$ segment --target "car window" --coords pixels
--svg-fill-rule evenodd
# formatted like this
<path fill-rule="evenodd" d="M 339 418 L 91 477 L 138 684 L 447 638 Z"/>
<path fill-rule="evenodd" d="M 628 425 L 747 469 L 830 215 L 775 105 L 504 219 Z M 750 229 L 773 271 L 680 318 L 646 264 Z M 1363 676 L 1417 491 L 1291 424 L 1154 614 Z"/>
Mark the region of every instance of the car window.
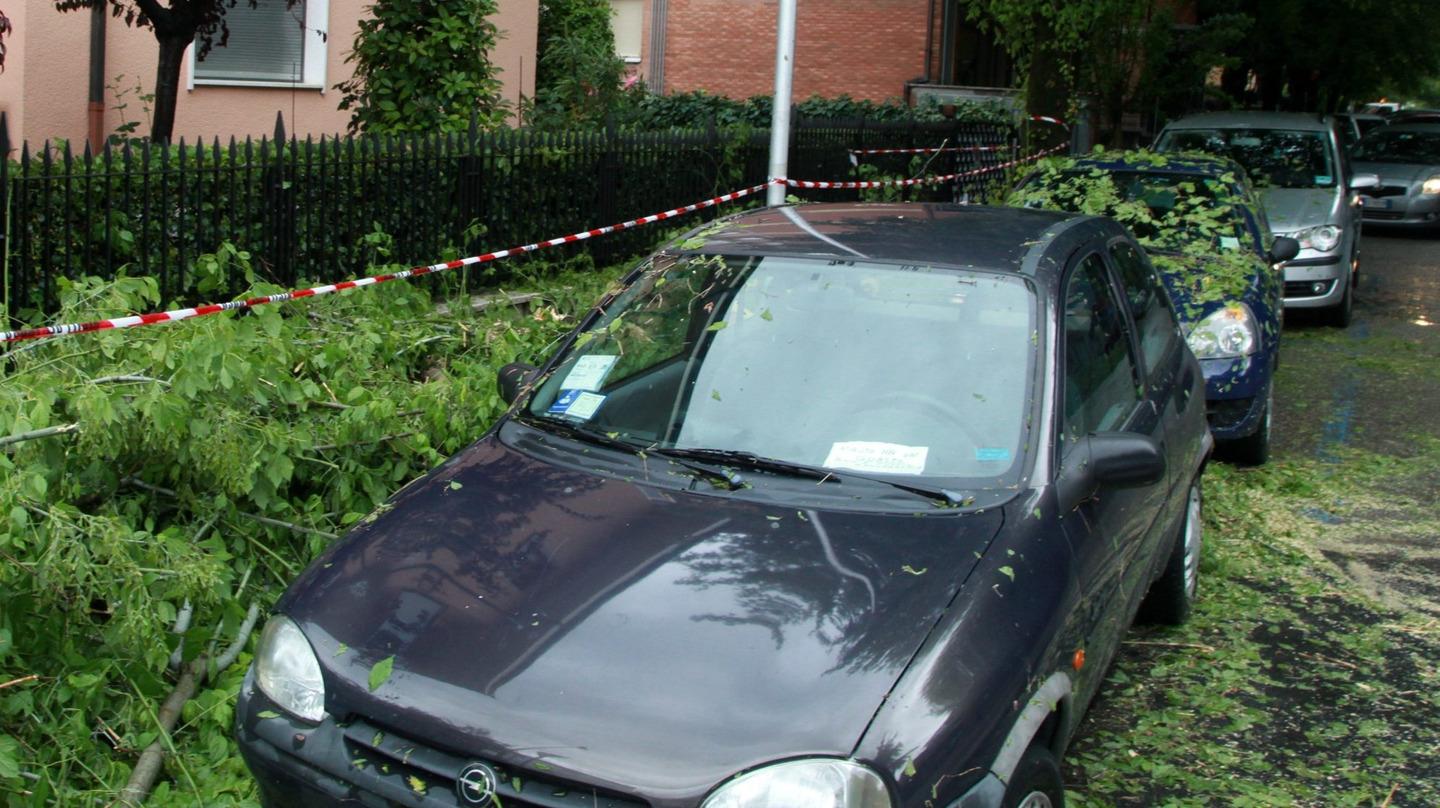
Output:
<path fill-rule="evenodd" d="M 1119 273 L 1132 317 L 1139 335 L 1142 359 L 1147 370 L 1153 371 L 1177 339 L 1177 320 L 1168 294 L 1155 270 L 1136 248 L 1124 241 L 1117 241 L 1110 247 L 1110 252 Z"/>
<path fill-rule="evenodd" d="M 1017 480 L 1025 444 L 1035 352 L 1035 294 L 1027 282 L 1012 275 L 833 260 L 662 254 L 577 342 L 527 405 L 531 416 L 570 422 L 646 449 L 688 448 L 743 452 L 803 464 L 869 472 L 966 479 L 966 487 L 1001 487 Z"/>
<path fill-rule="evenodd" d="M 1257 187 L 1306 188 L 1332 188 L 1336 186 L 1341 168 L 1335 161 L 1329 133 L 1321 131 L 1248 128 L 1166 130 L 1157 145 L 1158 151 L 1200 151 L 1230 157 L 1244 167 Z"/>
<path fill-rule="evenodd" d="M 1380 130 L 1366 136 L 1354 149 L 1353 158 L 1358 161 L 1405 164 L 1440 164 L 1440 131 Z"/>
<path fill-rule="evenodd" d="M 1105 265 L 1098 253 L 1092 253 L 1079 264 L 1066 281 L 1064 303 L 1064 381 L 1063 432 L 1067 446 L 1089 433 L 1122 429 L 1140 399 L 1127 324 L 1110 285 Z"/>

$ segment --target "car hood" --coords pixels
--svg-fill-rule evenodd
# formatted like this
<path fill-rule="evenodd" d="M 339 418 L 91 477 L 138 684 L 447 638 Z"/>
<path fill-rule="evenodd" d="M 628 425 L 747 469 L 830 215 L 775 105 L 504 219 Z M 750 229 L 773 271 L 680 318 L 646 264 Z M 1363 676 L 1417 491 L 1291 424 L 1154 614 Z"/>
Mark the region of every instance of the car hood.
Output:
<path fill-rule="evenodd" d="M 1336 189 L 1309 189 L 1269 188 L 1260 190 L 1259 194 L 1272 230 L 1276 234 L 1291 233 L 1301 229 L 1328 224 L 1338 224 L 1340 220 L 1340 195 Z"/>
<path fill-rule="evenodd" d="M 1357 162 L 1352 165 L 1356 173 L 1373 173 L 1380 177 L 1382 185 L 1392 186 L 1399 185 L 1407 186 L 1422 182 L 1430 177 L 1440 173 L 1440 166 L 1425 164 L 1373 162 Z"/>
<path fill-rule="evenodd" d="M 658 488 L 544 464 L 489 437 L 403 491 L 370 524 L 363 524 L 309 567 L 277 606 L 303 628 L 324 668 L 329 709 L 340 721 L 353 714 L 416 741 L 513 766 L 537 766 L 594 785 L 673 799 L 696 797 L 740 769 L 788 756 L 847 754 L 1003 523 L 1001 508 L 971 513 L 936 511 L 918 498 L 917 515 L 788 509 L 751 500 Z M 388 676 L 371 673 L 387 658 L 393 666 Z"/>

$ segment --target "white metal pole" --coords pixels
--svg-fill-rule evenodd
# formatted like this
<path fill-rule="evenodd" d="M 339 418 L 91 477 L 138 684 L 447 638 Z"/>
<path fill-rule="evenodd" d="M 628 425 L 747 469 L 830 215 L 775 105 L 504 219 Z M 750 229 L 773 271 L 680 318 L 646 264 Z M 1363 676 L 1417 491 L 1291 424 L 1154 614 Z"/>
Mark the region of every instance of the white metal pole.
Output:
<path fill-rule="evenodd" d="M 779 0 L 777 31 L 775 77 L 771 131 L 769 180 L 786 177 L 788 173 L 788 149 L 790 137 L 790 122 L 797 0 Z M 773 207 L 784 204 L 787 189 L 784 185 L 772 184 L 767 188 L 767 204 Z"/>

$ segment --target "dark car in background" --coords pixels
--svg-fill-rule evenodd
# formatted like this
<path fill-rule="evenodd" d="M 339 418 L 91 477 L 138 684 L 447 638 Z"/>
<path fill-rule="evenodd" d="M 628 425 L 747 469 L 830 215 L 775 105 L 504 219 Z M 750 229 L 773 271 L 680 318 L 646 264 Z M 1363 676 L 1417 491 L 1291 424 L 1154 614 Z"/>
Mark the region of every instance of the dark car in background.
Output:
<path fill-rule="evenodd" d="M 1088 158 L 1051 158 L 1020 182 L 1010 198 L 1011 205 L 1111 216 L 1132 231 L 1160 273 L 1175 303 L 1189 346 L 1205 369 L 1208 423 L 1224 457 L 1252 466 L 1268 460 L 1272 426 L 1274 373 L 1278 364 L 1282 329 L 1282 274 L 1275 266 L 1299 252 L 1292 239 L 1277 239 L 1268 232 L 1262 208 L 1241 167 L 1229 159 L 1200 154 L 1164 155 L 1141 151 L 1103 154 Z M 1131 295 L 1144 294 L 1145 285 L 1131 281 L 1126 285 Z"/>
<path fill-rule="evenodd" d="M 1364 222 L 1378 225 L 1430 230 L 1440 226 L 1440 123 L 1409 123 L 1396 125 L 1375 131 L 1360 142 L 1353 152 L 1356 170 L 1374 173 L 1380 178 L 1380 186 L 1360 192 Z"/>
<path fill-rule="evenodd" d="M 366 805 L 659 808 L 983 808 L 1063 806 L 1059 760 L 1136 611 L 1163 622 L 1184 620 L 1196 591 L 1201 543 L 1201 474 L 1210 450 L 1201 371 L 1179 330 L 1161 282 L 1125 229 L 1107 218 L 957 204 L 791 206 L 741 214 L 694 232 L 641 264 L 540 367 L 507 365 L 500 380 L 512 411 L 475 444 L 404 489 L 311 564 L 278 601 L 236 705 L 238 742 L 267 806 Z M 1145 284 L 1142 305 L 1121 282 Z"/>
<path fill-rule="evenodd" d="M 1353 311 L 1354 289 L 1358 286 L 1360 259 L 1360 210 L 1357 193 L 1380 184 L 1374 174 L 1356 174 L 1350 167 L 1333 118 L 1312 114 L 1241 111 L 1192 115 L 1165 125 L 1154 147 L 1159 152 L 1199 151 L 1231 158 L 1244 167 L 1261 198 L 1273 234 L 1295 238 L 1301 245 L 1299 257 L 1286 263 L 1284 297 L 1286 307 L 1323 309 L 1331 325 L 1348 327 Z"/>

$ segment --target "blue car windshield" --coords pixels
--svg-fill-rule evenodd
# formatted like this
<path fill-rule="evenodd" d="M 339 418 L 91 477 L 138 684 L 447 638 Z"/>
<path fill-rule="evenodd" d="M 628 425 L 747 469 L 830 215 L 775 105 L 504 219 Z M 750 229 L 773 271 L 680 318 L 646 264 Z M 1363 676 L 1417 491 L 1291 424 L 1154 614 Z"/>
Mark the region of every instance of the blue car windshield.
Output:
<path fill-rule="evenodd" d="M 735 451 L 816 467 L 935 480 L 974 489 L 1010 487 L 1018 483 L 1032 412 L 1031 386 L 1036 352 L 1035 294 L 1025 281 L 1010 275 L 851 261 L 661 253 L 574 344 L 526 404 L 530 417 L 562 420 L 642 448 Z"/>
<path fill-rule="evenodd" d="M 1202 129 L 1168 130 L 1162 136 L 1156 149 L 1163 152 L 1198 151 L 1229 157 L 1242 165 L 1257 188 L 1334 188 L 1338 178 L 1326 133 L 1318 131 L 1274 129 L 1218 128 Z"/>

